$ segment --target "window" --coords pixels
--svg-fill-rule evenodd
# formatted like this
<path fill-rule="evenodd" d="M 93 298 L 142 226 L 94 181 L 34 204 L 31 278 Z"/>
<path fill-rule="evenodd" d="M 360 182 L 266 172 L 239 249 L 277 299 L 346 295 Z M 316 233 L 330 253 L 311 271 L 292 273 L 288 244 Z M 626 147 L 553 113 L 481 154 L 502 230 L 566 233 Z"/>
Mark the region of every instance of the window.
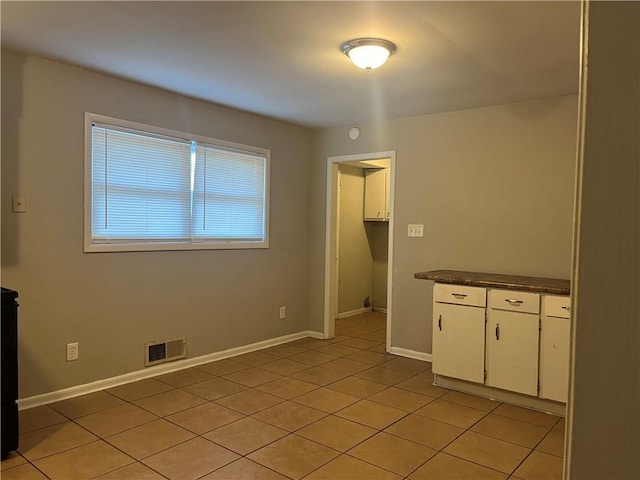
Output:
<path fill-rule="evenodd" d="M 268 205 L 269 151 L 265 150 L 138 124 L 87 113 L 85 117 L 85 251 L 118 251 L 235 248 L 268 248 Z"/>

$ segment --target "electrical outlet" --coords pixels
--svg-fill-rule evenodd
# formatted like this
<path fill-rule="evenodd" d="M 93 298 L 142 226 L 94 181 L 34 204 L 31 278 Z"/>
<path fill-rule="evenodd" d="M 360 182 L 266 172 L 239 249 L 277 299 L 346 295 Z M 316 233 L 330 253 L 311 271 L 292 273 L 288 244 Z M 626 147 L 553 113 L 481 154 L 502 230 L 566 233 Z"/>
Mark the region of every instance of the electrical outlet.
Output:
<path fill-rule="evenodd" d="M 79 359 L 79 346 L 78 342 L 73 342 L 75 343 L 70 343 L 66 345 L 67 351 L 67 361 L 74 361 Z"/>
<path fill-rule="evenodd" d="M 424 225 L 420 224 L 409 224 L 408 227 L 408 237 L 423 237 L 424 235 Z"/>
<path fill-rule="evenodd" d="M 281 319 L 285 319 L 286 317 L 286 308 L 285 306 L 281 306 L 279 312 L 279 318 Z"/>

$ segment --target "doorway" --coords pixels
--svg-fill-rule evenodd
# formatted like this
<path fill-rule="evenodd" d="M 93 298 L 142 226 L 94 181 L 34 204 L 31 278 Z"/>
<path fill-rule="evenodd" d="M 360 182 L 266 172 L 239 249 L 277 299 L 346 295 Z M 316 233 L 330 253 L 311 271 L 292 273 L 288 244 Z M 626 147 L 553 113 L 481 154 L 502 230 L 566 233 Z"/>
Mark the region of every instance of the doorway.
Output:
<path fill-rule="evenodd" d="M 326 223 L 325 252 L 325 288 L 324 311 L 324 338 L 329 339 L 335 337 L 335 321 L 339 313 L 346 314 L 357 313 L 357 309 L 352 309 L 346 312 L 339 312 L 340 216 L 341 197 L 340 186 L 341 170 L 351 169 L 351 173 L 358 168 L 364 171 L 386 169 L 388 177 L 388 217 L 376 223 L 388 225 L 386 242 L 387 246 L 386 279 L 386 302 L 379 302 L 386 305 L 386 346 L 387 352 L 391 347 L 392 297 L 393 245 L 393 220 L 395 161 L 395 151 L 386 151 L 362 154 L 328 157 L 327 162 Z M 364 228 L 372 233 L 372 237 L 381 229 L 372 222 L 370 226 Z M 366 298 L 363 298 L 362 309 L 366 308 Z M 363 214 L 359 221 L 366 223 Z M 377 291 L 384 291 L 378 286 Z M 386 217 L 386 211 L 381 214 Z"/>

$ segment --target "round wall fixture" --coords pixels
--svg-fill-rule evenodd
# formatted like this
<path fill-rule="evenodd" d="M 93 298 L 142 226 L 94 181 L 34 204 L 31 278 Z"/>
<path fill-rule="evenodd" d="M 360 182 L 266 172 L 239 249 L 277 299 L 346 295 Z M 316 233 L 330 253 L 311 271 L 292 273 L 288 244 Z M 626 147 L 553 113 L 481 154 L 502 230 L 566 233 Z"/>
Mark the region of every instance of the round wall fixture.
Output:
<path fill-rule="evenodd" d="M 357 127 L 353 127 L 349 130 L 348 135 L 351 140 L 355 140 L 359 138 L 360 134 L 360 129 Z"/>

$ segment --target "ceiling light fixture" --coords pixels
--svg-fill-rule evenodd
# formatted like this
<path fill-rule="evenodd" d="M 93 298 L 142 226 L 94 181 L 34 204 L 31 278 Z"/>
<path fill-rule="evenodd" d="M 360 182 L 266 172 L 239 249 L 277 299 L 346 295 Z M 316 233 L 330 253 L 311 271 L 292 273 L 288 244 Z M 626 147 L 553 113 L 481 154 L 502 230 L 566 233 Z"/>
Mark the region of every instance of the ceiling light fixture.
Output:
<path fill-rule="evenodd" d="M 341 46 L 342 52 L 349 57 L 356 66 L 362 69 L 369 71 L 377 68 L 381 66 L 387 61 L 388 57 L 396 51 L 396 46 L 391 42 L 383 39 L 373 38 L 358 38 L 344 42 Z"/>

